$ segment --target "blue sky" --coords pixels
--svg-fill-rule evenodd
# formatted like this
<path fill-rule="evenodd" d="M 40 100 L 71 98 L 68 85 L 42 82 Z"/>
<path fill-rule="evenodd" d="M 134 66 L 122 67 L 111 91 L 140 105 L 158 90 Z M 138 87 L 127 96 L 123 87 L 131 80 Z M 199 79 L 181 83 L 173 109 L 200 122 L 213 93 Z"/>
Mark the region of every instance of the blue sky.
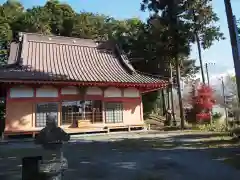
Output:
<path fill-rule="evenodd" d="M 213 79 L 217 77 L 221 74 L 225 74 L 233 71 L 233 63 L 228 30 L 226 15 L 225 13 L 224 0 L 213 0 L 213 6 L 220 19 L 219 23 L 221 30 L 224 34 L 226 38 L 226 40 L 220 42 L 216 42 L 210 49 L 203 52 L 203 58 L 204 62 L 215 62 L 216 64 L 209 67 L 210 77 Z M 140 11 L 140 4 L 141 0 L 65 0 L 65 2 L 71 5 L 77 12 L 83 11 L 88 11 L 112 16 L 116 18 L 122 19 L 126 18 L 137 17 L 143 19 L 143 20 L 147 18 L 148 14 Z M 45 4 L 46 0 L 20 0 L 25 7 L 25 8 L 29 8 L 36 5 L 41 5 Z M 237 11 L 237 7 L 240 7 L 240 0 L 232 0 L 233 11 L 236 17 L 240 19 L 240 11 Z M 192 49 L 191 57 L 197 59 L 198 57 L 197 50 L 195 44 Z M 0 0 L 0 3 L 6 2 L 4 0 Z"/>

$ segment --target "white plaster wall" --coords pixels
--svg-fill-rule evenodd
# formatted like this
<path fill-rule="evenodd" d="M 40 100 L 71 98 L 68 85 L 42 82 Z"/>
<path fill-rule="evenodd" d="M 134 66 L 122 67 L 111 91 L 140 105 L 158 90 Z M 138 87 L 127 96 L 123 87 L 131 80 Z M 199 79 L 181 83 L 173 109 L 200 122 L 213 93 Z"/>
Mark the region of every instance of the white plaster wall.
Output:
<path fill-rule="evenodd" d="M 102 90 L 100 88 L 96 87 L 88 87 L 86 91 L 86 94 L 89 95 L 102 95 Z"/>
<path fill-rule="evenodd" d="M 124 89 L 124 97 L 139 97 L 140 95 L 139 91 L 137 89 L 133 88 L 128 88 Z"/>
<path fill-rule="evenodd" d="M 23 97 L 21 98 L 28 97 L 33 97 L 34 95 L 34 90 L 33 88 L 23 87 L 13 87 L 15 88 L 10 88 L 10 97 L 13 98 L 19 98 Z"/>
<path fill-rule="evenodd" d="M 104 92 L 104 97 L 122 97 L 121 89 L 119 89 L 114 87 L 111 87 L 107 88 Z"/>
<path fill-rule="evenodd" d="M 58 89 L 51 87 L 40 87 L 42 88 L 37 88 L 36 91 L 36 97 L 58 97 Z"/>
<path fill-rule="evenodd" d="M 79 92 L 77 88 L 72 86 L 68 86 L 70 87 L 65 87 L 61 89 L 61 94 L 64 95 L 74 95 L 79 94 Z"/>

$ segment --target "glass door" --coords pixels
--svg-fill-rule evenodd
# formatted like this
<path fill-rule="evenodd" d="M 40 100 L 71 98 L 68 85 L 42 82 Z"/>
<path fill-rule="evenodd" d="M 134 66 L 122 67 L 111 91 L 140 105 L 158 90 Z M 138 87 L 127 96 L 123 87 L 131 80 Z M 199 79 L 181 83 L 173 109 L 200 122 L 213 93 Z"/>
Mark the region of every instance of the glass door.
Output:
<path fill-rule="evenodd" d="M 118 103 L 108 102 L 106 103 L 105 104 L 105 110 L 106 114 L 104 115 L 106 115 L 105 119 L 106 123 L 122 123 L 123 121 L 123 107 L 122 103 Z"/>

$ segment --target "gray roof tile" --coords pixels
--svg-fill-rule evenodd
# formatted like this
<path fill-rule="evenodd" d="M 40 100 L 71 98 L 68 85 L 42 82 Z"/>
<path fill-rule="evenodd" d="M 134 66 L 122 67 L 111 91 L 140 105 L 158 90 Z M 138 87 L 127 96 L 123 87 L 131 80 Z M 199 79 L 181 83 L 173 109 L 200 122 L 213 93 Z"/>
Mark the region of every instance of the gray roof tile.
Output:
<path fill-rule="evenodd" d="M 129 62 L 127 56 L 119 51 L 116 45 L 111 42 L 107 42 L 97 43 L 93 40 L 54 36 L 47 36 L 36 34 L 32 34 L 24 33 L 21 43 L 12 43 L 9 57 L 8 64 L 18 64 L 13 68 L 5 68 L 0 70 L 0 79 L 25 80 L 54 81 L 66 81 L 89 82 L 118 82 L 123 83 L 156 84 L 160 84 L 165 81 L 155 77 L 144 75 L 138 72 L 136 72 Z"/>

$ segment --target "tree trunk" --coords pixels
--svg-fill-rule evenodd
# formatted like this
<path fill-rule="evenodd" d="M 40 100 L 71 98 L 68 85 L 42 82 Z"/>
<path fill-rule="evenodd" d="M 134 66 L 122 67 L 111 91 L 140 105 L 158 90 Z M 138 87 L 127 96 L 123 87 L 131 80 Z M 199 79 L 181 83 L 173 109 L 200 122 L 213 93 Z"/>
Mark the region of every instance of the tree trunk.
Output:
<path fill-rule="evenodd" d="M 163 105 L 162 95 L 161 94 L 161 90 L 158 91 L 157 101 L 158 99 L 157 104 L 157 108 L 160 110 L 159 115 L 162 115 L 163 113 L 162 109 L 163 109 L 162 105 Z"/>
<path fill-rule="evenodd" d="M 167 108 L 166 115 L 166 119 L 165 123 L 166 121 L 165 125 L 169 126 L 172 125 L 172 113 L 169 112 L 171 108 L 171 102 L 170 104 L 171 100 L 170 87 L 171 86 L 168 86 L 167 91 Z"/>
<path fill-rule="evenodd" d="M 173 84 L 172 69 L 172 65 L 170 61 L 169 65 L 170 71 L 170 76 L 169 85 L 171 97 L 171 106 L 173 121 L 173 126 L 176 126 L 175 111 L 174 105 L 173 92 Z"/>
<path fill-rule="evenodd" d="M 163 114 L 161 115 L 165 116 L 166 114 L 166 109 L 165 96 L 164 89 L 161 90 L 162 96 L 162 106 Z"/>
<path fill-rule="evenodd" d="M 173 45 L 175 46 L 173 50 L 173 52 L 176 64 L 177 80 L 177 89 L 179 100 L 180 113 L 181 123 L 181 129 L 184 129 L 184 122 L 185 124 L 183 109 L 182 97 L 180 83 L 180 66 L 178 57 L 179 51 L 179 46 L 181 42 L 180 42 L 178 38 L 179 38 L 178 29 L 176 28 L 178 23 L 178 17 L 176 11 L 177 9 L 176 2 L 177 4 L 176 0 L 172 0 L 174 1 L 170 1 L 169 8 L 170 20 L 172 23 L 170 24 L 171 28 L 170 30 L 172 34 L 173 40 L 172 46 Z"/>
<path fill-rule="evenodd" d="M 171 100 L 172 112 L 173 122 L 173 126 L 176 126 L 176 122 L 175 113 L 174 103 L 173 92 L 173 88 L 172 83 L 170 88 L 171 92 Z"/>
<path fill-rule="evenodd" d="M 196 39 L 197 43 L 198 52 L 200 65 L 201 73 L 203 84 L 205 84 L 205 83 L 204 68 L 202 59 L 202 55 L 200 41 L 199 37 L 197 32 L 195 32 Z"/>
<path fill-rule="evenodd" d="M 176 60 L 176 64 L 177 80 L 177 89 L 179 100 L 180 113 L 181 123 L 181 127 L 182 131 L 184 129 L 185 121 L 183 109 L 182 97 L 181 88 L 181 80 L 179 79 L 181 79 L 180 75 L 181 77 L 180 72 L 180 67 L 179 62 L 177 54 L 175 60 Z"/>
<path fill-rule="evenodd" d="M 167 91 L 167 109 L 171 109 L 171 103 L 170 105 L 171 100 L 170 91 L 170 86 L 168 86 Z"/>

